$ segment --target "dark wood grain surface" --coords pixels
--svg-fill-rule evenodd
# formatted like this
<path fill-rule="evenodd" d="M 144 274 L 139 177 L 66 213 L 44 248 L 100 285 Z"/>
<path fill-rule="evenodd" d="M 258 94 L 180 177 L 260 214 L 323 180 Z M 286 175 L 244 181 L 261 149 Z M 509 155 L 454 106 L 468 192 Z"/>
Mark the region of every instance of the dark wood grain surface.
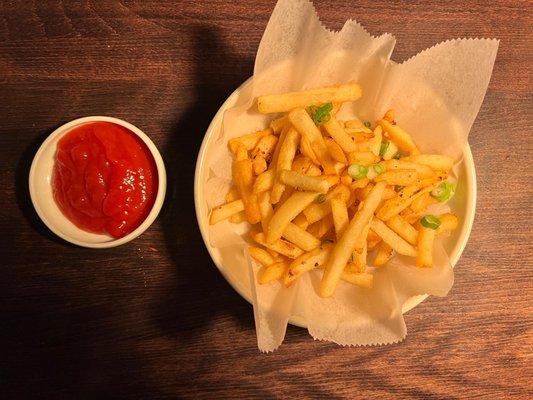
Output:
<path fill-rule="evenodd" d="M 347 17 L 357 18 L 373 35 L 389 31 L 398 38 L 393 58 L 399 62 L 440 41 L 458 37 L 495 37 L 501 40 L 491 84 L 470 137 L 478 175 L 477 213 L 471 239 L 456 269 L 455 284 L 447 298 L 431 298 L 405 316 L 409 334 L 404 342 L 386 347 L 343 348 L 333 344 L 313 341 L 304 329 L 289 327 L 284 345 L 268 356 L 257 351 L 252 309 L 223 279 L 205 251 L 195 220 L 192 185 L 196 154 L 209 121 L 226 97 L 252 73 L 255 53 L 275 1 L 210 1 L 0 0 L 0 351 L 0 399 L 203 398 L 492 398 L 529 398 L 533 397 L 532 242 L 532 117 L 533 9 L 531 1 L 316 1 L 318 13 L 330 28 L 340 28 Z M 76 117 L 101 114 L 124 118 L 149 133 L 168 163 L 169 187 L 165 208 L 151 229 L 131 243 L 109 250 L 89 250 L 68 245 L 46 230 L 32 208 L 27 189 L 28 168 L 38 146 L 54 128 Z"/>

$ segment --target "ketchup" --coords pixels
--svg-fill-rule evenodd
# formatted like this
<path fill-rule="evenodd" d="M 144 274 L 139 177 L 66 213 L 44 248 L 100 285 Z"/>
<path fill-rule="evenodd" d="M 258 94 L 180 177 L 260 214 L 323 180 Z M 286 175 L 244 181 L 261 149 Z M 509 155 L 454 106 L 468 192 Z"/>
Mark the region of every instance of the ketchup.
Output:
<path fill-rule="evenodd" d="M 139 226 L 147 216 L 153 206 L 157 192 L 158 180 L 157 171 L 154 160 L 145 143 L 131 131 L 117 124 L 106 122 L 95 122 L 81 125 L 68 132 L 58 143 L 52 181 L 53 191 L 55 200 L 64 215 L 79 228 L 89 232 L 100 234 L 108 234 L 115 238 L 123 237 Z"/>

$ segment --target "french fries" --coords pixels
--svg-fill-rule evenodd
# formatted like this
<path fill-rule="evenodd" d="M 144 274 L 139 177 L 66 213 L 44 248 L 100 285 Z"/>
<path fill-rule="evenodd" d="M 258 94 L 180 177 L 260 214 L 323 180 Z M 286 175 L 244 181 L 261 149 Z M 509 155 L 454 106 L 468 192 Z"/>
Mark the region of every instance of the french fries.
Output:
<path fill-rule="evenodd" d="M 454 160 L 446 156 L 435 154 L 421 154 L 410 135 L 398 123 L 393 109 L 373 123 L 354 118 L 343 122 L 336 114 L 343 102 L 357 99 L 361 94 L 361 88 L 354 83 L 335 87 L 258 97 L 258 108 L 261 113 L 285 113 L 270 121 L 269 128 L 232 139 L 227 143 L 234 158 L 232 169 L 233 185 L 224 198 L 225 203 L 210 210 L 209 223 L 214 224 L 226 219 L 234 223 L 247 222 L 254 226 L 250 237 L 257 244 L 249 247 L 249 255 L 261 266 L 256 278 L 260 285 L 279 280 L 286 286 L 292 285 L 305 273 L 322 274 L 318 292 L 321 297 L 331 297 L 341 280 L 368 289 L 372 288 L 374 270 L 366 265 L 383 268 L 396 253 L 414 258 L 413 263 L 422 268 L 430 268 L 433 263 L 433 247 L 437 236 L 448 233 L 459 225 L 458 217 L 451 213 L 435 216 L 426 214 L 428 206 L 438 201 L 447 201 L 453 193 L 452 183 L 442 183 L 453 168 Z"/>
<path fill-rule="evenodd" d="M 253 235 L 253 240 L 264 247 L 272 250 L 289 258 L 293 259 L 301 255 L 303 252 L 300 248 L 289 242 L 283 239 L 279 239 L 271 244 L 267 242 L 263 233 L 257 233 Z"/>
<path fill-rule="evenodd" d="M 416 265 L 419 267 L 431 267 L 433 263 L 433 247 L 435 236 L 436 231 L 433 229 L 422 226 L 421 225 L 418 237 L 418 252 L 416 260 Z"/>
<path fill-rule="evenodd" d="M 304 107 L 331 102 L 339 102 L 354 101 L 360 98 L 362 94 L 362 88 L 357 84 L 347 84 L 335 87 L 331 87 L 311 90 L 274 95 L 267 95 L 258 97 L 258 110 L 262 113 L 269 113 L 286 112 L 299 107 Z"/>
<path fill-rule="evenodd" d="M 313 201 L 315 200 L 318 194 L 317 192 L 296 192 L 281 205 L 270 219 L 268 226 L 266 239 L 268 243 L 272 243 L 281 238 L 283 232 L 289 223 Z"/>
<path fill-rule="evenodd" d="M 321 297 L 330 297 L 333 293 L 340 279 L 345 266 L 357 244 L 358 238 L 363 232 L 380 202 L 383 191 L 385 187 L 385 183 L 381 182 L 375 185 L 364 202 L 362 207 L 351 221 L 332 251 L 332 253 L 327 265 L 323 276 L 320 285 L 319 293 Z"/>
<path fill-rule="evenodd" d="M 238 199 L 229 203 L 219 206 L 215 208 L 211 211 L 210 220 L 211 225 L 215 224 L 227 218 L 244 210 L 244 204 L 242 200 Z"/>
<path fill-rule="evenodd" d="M 394 250 L 398 253 L 404 255 L 413 257 L 417 257 L 417 250 L 392 230 L 382 221 L 378 219 L 374 219 L 370 225 L 371 229 L 382 238 L 382 240 L 390 246 Z"/>
<path fill-rule="evenodd" d="M 378 121 L 379 124 L 388 135 L 391 141 L 395 143 L 399 148 L 412 154 L 420 154 L 410 135 L 405 131 L 397 125 L 394 125 L 390 122 L 384 119 Z"/>
<path fill-rule="evenodd" d="M 283 184 L 291 186 L 299 190 L 309 191 L 313 191 L 324 194 L 328 192 L 330 185 L 328 181 L 319 177 L 307 176 L 294 171 L 282 170 L 279 175 L 279 179 Z"/>

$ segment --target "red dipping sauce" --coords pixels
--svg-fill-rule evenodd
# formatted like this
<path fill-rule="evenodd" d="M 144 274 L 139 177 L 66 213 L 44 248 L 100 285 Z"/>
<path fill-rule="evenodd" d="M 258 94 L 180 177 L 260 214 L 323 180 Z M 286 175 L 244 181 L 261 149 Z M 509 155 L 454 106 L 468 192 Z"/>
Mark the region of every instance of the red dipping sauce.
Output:
<path fill-rule="evenodd" d="M 58 144 L 52 180 L 53 190 L 55 200 L 64 215 L 79 228 L 89 232 L 100 234 L 108 234 L 115 238 L 123 237 L 138 227 L 148 215 L 154 203 L 158 186 L 158 178 L 155 162 L 146 144 L 136 135 L 125 127 L 110 122 L 95 122 L 81 125 L 71 130 L 60 140 Z"/>

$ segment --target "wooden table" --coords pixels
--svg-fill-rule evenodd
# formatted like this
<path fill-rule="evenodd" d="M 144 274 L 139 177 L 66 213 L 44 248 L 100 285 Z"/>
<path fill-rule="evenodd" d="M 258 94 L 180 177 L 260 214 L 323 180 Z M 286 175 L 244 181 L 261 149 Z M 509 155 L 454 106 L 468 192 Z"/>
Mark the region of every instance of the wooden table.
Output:
<path fill-rule="evenodd" d="M 428 2 L 370 1 L 316 1 L 318 12 L 328 26 L 339 29 L 347 17 L 357 18 L 373 35 L 389 31 L 398 38 L 393 58 L 399 62 L 442 40 L 458 37 L 494 37 L 502 40 L 490 86 L 470 137 L 478 175 L 477 215 L 470 241 L 456 269 L 455 284 L 447 298 L 431 298 L 405 316 L 409 334 L 404 342 L 386 347 L 348 348 L 312 340 L 305 330 L 289 326 L 283 347 L 269 356 L 258 353 L 251 307 L 224 281 L 207 254 L 196 225 L 192 188 L 196 155 L 208 123 L 225 98 L 252 73 L 255 52 L 275 1 L 136 1 L 20 0 L 0 2 L 0 200 L 1 225 L 0 326 L 0 391 L 4 399 L 41 398 L 331 398 L 525 398 L 533 396 L 531 358 L 533 342 L 532 309 L 531 151 L 532 61 L 531 2 L 523 1 Z M 56 127 L 75 118 L 90 115 L 111 115 L 128 120 L 148 133 L 161 150 L 167 164 L 169 188 L 165 208 L 152 228 L 137 240 L 115 249 L 94 251 L 68 245 L 47 231 L 34 212 L 27 189 L 27 176 L 32 157 L 43 139 Z"/>

